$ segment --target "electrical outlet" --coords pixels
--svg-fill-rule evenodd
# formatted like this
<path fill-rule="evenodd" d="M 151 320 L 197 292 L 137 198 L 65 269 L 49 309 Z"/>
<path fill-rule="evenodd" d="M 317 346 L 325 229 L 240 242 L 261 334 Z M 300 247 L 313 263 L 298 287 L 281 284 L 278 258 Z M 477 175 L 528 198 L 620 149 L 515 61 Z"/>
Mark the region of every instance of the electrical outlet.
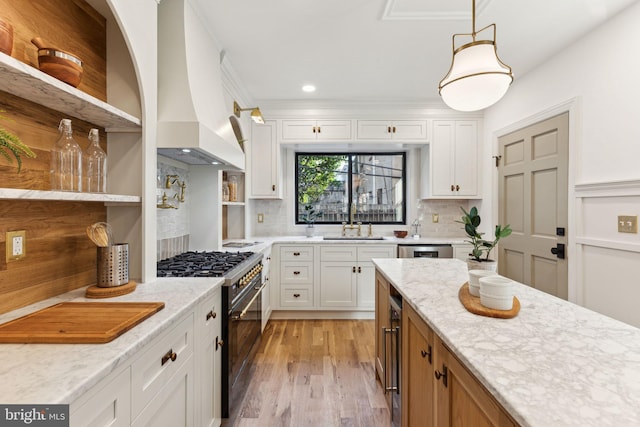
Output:
<path fill-rule="evenodd" d="M 257 216 L 257 222 L 259 223 L 263 223 L 264 221 L 264 214 L 262 213 L 258 213 Z"/>
<path fill-rule="evenodd" d="M 434 223 L 438 223 L 439 221 L 439 214 L 435 213 L 432 213 L 432 222 Z"/>
<path fill-rule="evenodd" d="M 638 233 L 637 224 L 637 216 L 628 216 L 618 215 L 618 232 L 627 233 Z"/>
<path fill-rule="evenodd" d="M 25 245 L 26 241 L 26 234 L 24 230 L 19 231 L 12 231 L 6 233 L 6 260 L 7 262 L 19 260 L 26 256 L 26 249 Z"/>

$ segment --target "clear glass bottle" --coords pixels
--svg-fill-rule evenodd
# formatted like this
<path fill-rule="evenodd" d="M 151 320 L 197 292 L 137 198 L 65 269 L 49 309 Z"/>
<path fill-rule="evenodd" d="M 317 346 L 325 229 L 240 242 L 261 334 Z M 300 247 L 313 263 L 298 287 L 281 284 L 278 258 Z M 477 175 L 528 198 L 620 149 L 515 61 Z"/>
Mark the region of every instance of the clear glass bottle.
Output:
<path fill-rule="evenodd" d="M 90 144 L 83 155 L 83 160 L 84 168 L 83 172 L 84 178 L 84 191 L 95 193 L 106 193 L 106 187 L 107 155 L 101 148 L 99 144 L 99 134 L 98 129 L 92 128 L 89 133 L 89 137 Z"/>
<path fill-rule="evenodd" d="M 225 201 L 229 201 L 229 195 L 230 197 L 229 190 L 229 186 L 227 182 L 228 181 L 223 181 L 222 192 L 222 200 Z"/>
<path fill-rule="evenodd" d="M 73 191 L 78 192 L 82 191 L 82 150 L 72 136 L 72 128 L 70 119 L 62 119 L 59 125 L 59 138 L 55 145 L 51 151 L 50 169 L 51 185 L 51 190 L 66 191 Z"/>
<path fill-rule="evenodd" d="M 229 201 L 233 202 L 237 202 L 238 200 L 238 196 L 237 189 L 238 187 L 237 178 L 235 175 L 231 175 L 229 178 L 228 184 L 229 188 Z"/>

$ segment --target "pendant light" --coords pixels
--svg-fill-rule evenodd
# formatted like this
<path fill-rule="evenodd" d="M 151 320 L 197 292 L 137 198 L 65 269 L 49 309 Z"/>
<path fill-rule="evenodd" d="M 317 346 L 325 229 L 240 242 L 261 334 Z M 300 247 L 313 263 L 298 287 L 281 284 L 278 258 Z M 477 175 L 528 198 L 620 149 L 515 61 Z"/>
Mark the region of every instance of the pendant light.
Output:
<path fill-rule="evenodd" d="M 450 69 L 439 85 L 439 92 L 443 100 L 450 108 L 460 111 L 475 111 L 484 109 L 492 105 L 503 97 L 513 80 L 512 70 L 498 58 L 496 46 L 496 24 L 491 24 L 476 32 L 475 27 L 475 0 L 472 0 L 472 34 L 454 34 L 452 38 L 453 52 L 453 57 Z M 455 40 L 456 36 L 470 36 L 472 41 L 456 49 Z M 491 28 L 493 29 L 493 40 L 477 40 L 478 34 Z"/>

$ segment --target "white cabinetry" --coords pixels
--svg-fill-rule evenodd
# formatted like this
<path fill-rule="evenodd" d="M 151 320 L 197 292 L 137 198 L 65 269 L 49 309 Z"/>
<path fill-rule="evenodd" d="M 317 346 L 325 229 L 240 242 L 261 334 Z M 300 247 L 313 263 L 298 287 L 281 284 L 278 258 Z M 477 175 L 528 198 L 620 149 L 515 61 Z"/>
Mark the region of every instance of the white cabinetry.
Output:
<path fill-rule="evenodd" d="M 479 193 L 478 142 L 478 125 L 476 120 L 433 120 L 433 136 L 429 149 L 423 149 L 422 164 L 422 170 L 429 172 L 422 177 L 422 198 L 452 198 L 459 199 L 480 197 Z"/>
<path fill-rule="evenodd" d="M 465 261 L 470 258 L 470 254 L 473 250 L 473 246 L 468 244 L 454 244 L 452 245 L 453 253 L 453 257 L 460 260 Z"/>
<path fill-rule="evenodd" d="M 189 313 L 172 329 L 156 340 L 147 349 L 132 365 L 132 410 L 133 426 L 173 427 L 194 426 L 194 362 L 193 353 L 194 313 Z"/>
<path fill-rule="evenodd" d="M 130 366 L 126 367 L 110 374 L 89 392 L 84 395 L 70 406 L 70 427 L 125 427 L 130 425 L 131 417 L 131 391 Z"/>
<path fill-rule="evenodd" d="M 221 340 L 221 320 L 223 314 L 221 310 L 221 289 L 217 288 L 215 292 L 198 306 L 196 313 L 196 362 L 198 374 L 196 378 L 196 425 L 203 427 L 218 427 L 221 423 L 221 358 L 223 342 Z"/>
<path fill-rule="evenodd" d="M 280 288 L 280 306 L 288 308 L 309 308 L 313 307 L 314 285 L 314 247 L 310 245 L 301 245 L 299 246 L 281 246 L 279 250 L 280 265 L 279 266 Z"/>
<path fill-rule="evenodd" d="M 386 245 L 368 244 L 366 245 L 337 245 L 333 246 L 323 245 L 320 248 L 320 308 L 326 308 L 337 309 L 344 308 L 373 309 L 375 305 L 375 269 L 371 258 L 395 258 L 396 245 Z"/>
<path fill-rule="evenodd" d="M 282 182 L 282 169 L 280 151 L 276 137 L 276 122 L 272 120 L 268 120 L 263 124 L 252 123 L 251 143 L 247 145 L 248 154 L 247 159 L 247 167 L 250 172 L 250 188 L 249 197 L 260 199 L 282 199 L 283 195 Z"/>
<path fill-rule="evenodd" d="M 262 323 L 261 330 L 264 331 L 272 312 L 271 299 L 271 280 L 270 276 L 271 270 L 271 246 L 263 252 L 263 257 L 262 282 L 264 286 L 262 293 Z"/>
<path fill-rule="evenodd" d="M 352 138 L 351 133 L 351 120 L 282 120 L 282 132 L 281 139 L 283 142 L 312 141 L 336 141 L 349 140 Z"/>
<path fill-rule="evenodd" d="M 428 128 L 426 120 L 396 120 L 392 121 L 374 120 L 358 120 L 357 125 L 357 140 L 391 140 L 427 142 L 428 138 Z"/>

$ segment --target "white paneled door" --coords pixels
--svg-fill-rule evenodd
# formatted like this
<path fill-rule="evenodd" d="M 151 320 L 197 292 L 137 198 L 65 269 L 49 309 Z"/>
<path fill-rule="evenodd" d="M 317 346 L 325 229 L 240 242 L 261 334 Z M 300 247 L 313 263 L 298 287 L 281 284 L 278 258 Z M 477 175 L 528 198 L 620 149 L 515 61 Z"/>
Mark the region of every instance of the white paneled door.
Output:
<path fill-rule="evenodd" d="M 502 163 L 499 169 L 499 224 L 510 224 L 513 231 L 511 236 L 500 241 L 499 250 L 499 273 L 515 280 L 564 299 L 568 299 L 567 257 L 571 254 L 563 253 L 567 241 L 568 177 L 568 113 L 564 113 L 499 138 L 499 152 L 502 157 Z"/>

